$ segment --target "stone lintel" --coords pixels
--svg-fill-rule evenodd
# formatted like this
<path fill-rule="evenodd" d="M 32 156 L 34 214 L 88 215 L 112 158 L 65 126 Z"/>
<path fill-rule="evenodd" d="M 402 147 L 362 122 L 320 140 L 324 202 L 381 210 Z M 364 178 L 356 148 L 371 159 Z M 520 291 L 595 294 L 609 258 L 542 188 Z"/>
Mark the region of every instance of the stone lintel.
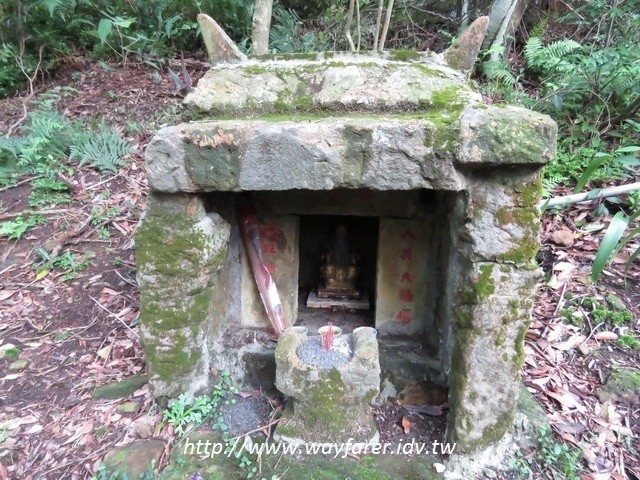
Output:
<path fill-rule="evenodd" d="M 465 109 L 460 122 L 456 121 L 455 112 L 439 111 L 409 117 L 395 116 L 363 116 L 309 120 L 272 122 L 265 120 L 224 120 L 185 124 L 163 129 L 153 138 L 146 152 L 148 179 L 152 190 L 163 192 L 322 190 L 346 189 L 401 190 L 427 189 L 455 191 L 465 190 L 465 180 L 456 169 L 456 165 L 522 165 L 530 168 L 539 166 L 552 158 L 555 141 L 555 124 L 543 116 L 519 109 L 489 107 Z M 516 128 L 521 128 L 530 135 L 523 137 Z"/>

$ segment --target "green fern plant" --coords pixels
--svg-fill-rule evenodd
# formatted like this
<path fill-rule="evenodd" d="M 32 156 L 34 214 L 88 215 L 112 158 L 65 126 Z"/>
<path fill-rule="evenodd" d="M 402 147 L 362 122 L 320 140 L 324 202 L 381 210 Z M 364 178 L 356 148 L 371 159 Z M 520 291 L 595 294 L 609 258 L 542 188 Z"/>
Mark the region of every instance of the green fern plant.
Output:
<path fill-rule="evenodd" d="M 131 144 L 121 137 L 118 132 L 113 129 L 103 122 L 99 126 L 97 131 L 86 134 L 79 138 L 80 141 L 70 146 L 70 151 L 69 160 L 79 159 L 78 167 L 86 163 L 90 164 L 102 172 L 115 173 L 118 167 L 124 165 L 123 157 L 131 152 Z"/>

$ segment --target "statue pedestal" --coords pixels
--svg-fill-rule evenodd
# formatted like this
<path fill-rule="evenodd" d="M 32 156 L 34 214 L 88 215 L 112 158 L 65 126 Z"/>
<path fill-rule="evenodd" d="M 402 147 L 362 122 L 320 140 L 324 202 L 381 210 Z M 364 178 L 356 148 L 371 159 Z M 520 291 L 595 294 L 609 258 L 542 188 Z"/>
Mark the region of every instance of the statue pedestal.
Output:
<path fill-rule="evenodd" d="M 367 293 L 363 292 L 357 299 L 344 298 L 320 297 L 315 291 L 311 291 L 308 296 L 306 306 L 310 308 L 342 308 L 352 310 L 369 310 L 370 308 L 369 299 Z"/>

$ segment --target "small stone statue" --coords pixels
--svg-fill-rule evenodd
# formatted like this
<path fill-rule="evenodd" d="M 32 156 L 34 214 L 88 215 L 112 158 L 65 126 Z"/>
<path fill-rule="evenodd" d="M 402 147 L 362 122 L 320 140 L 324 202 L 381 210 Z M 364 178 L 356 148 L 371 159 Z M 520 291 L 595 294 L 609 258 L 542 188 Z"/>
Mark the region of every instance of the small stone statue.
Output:
<path fill-rule="evenodd" d="M 349 237 L 347 229 L 344 225 L 338 225 L 332 238 L 329 243 L 327 252 L 322 257 L 323 263 L 321 270 L 325 286 L 318 289 L 318 297 L 338 297 L 359 298 L 359 293 L 355 288 L 355 282 L 358 276 L 359 270 L 357 264 L 358 256 L 353 249 Z"/>

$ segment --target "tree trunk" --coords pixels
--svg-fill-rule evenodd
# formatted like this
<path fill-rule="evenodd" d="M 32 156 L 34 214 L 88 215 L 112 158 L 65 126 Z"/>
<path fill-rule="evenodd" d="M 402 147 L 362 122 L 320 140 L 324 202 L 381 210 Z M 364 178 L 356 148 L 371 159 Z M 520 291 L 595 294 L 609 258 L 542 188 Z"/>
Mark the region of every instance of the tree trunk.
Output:
<path fill-rule="evenodd" d="M 489 27 L 483 45 L 484 50 L 492 47 L 501 45 L 508 46 L 509 38 L 513 36 L 521 20 L 529 0 L 495 0 L 491 6 Z M 498 54 L 494 49 L 491 60 L 497 60 Z"/>
<path fill-rule="evenodd" d="M 269 34 L 272 12 L 273 0 L 256 0 L 255 3 L 252 25 L 252 45 L 253 53 L 259 55 L 264 55 L 269 53 Z"/>

